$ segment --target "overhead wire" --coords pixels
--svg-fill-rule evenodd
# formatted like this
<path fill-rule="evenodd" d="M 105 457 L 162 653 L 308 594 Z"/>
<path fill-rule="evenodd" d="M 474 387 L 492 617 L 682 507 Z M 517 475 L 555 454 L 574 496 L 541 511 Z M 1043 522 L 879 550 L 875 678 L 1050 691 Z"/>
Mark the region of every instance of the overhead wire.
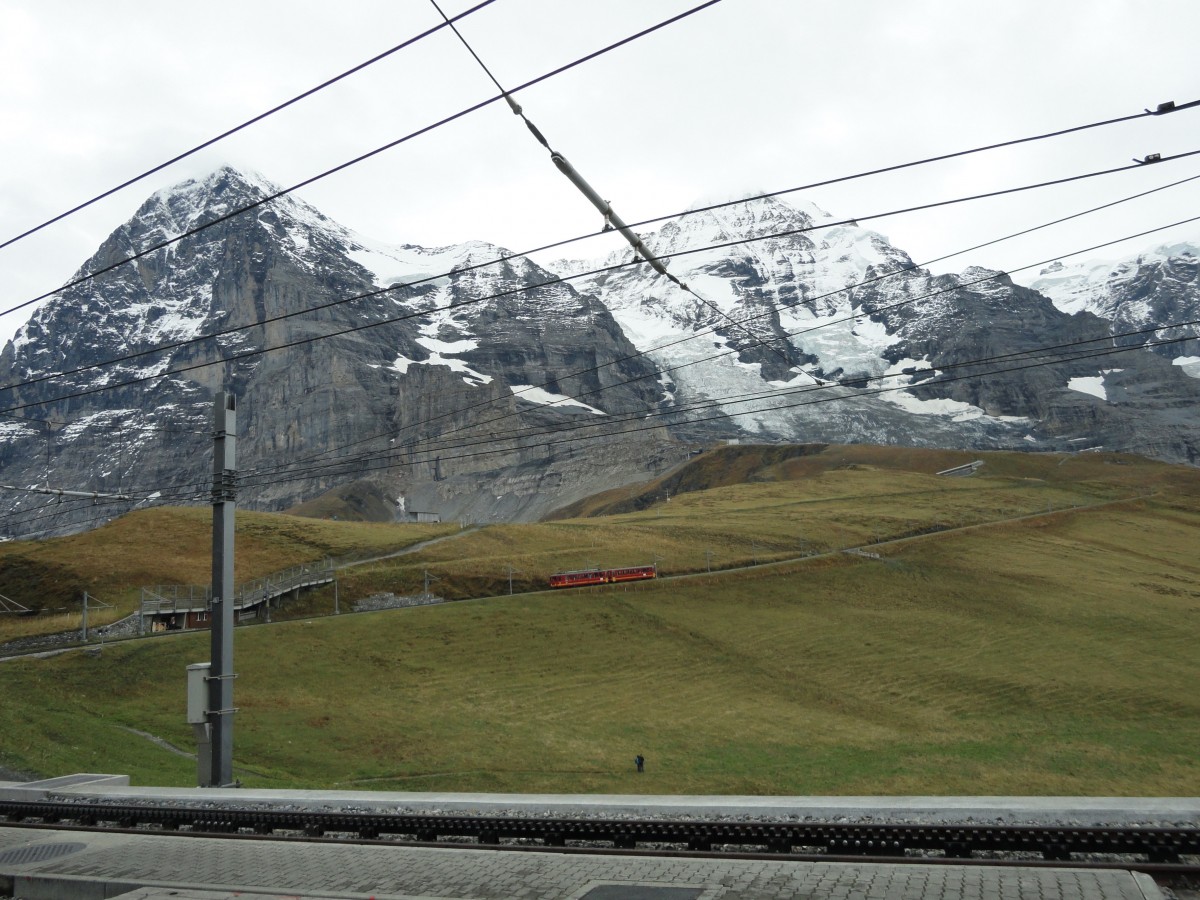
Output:
<path fill-rule="evenodd" d="M 80 498 L 65 498 L 60 500 L 52 499 L 41 505 L 25 509 L 18 509 L 6 512 L 0 528 L 0 532 L 19 539 L 24 539 L 31 536 L 24 530 L 29 526 L 61 516 L 64 512 L 64 507 L 68 507 L 65 512 L 72 513 L 79 511 L 82 504 L 87 502 Z M 106 502 L 106 506 L 113 505 Z"/>
<path fill-rule="evenodd" d="M 447 27 L 449 23 L 442 22 L 299 94 L 151 168 L 146 170 L 95 196 L 19 234 L 0 243 L 1 250 L 69 216 L 215 144 L 261 121 L 404 49 L 409 47 Z M 459 21 L 496 1 L 483 0 L 467 10 L 454 16 L 452 21 Z"/>
<path fill-rule="evenodd" d="M 106 425 L 94 426 L 113 431 L 125 431 L 158 432 L 172 434 L 207 434 L 209 431 L 198 431 L 194 428 L 176 427 L 164 425 L 145 423 L 130 426 L 124 423 L 112 422 Z M 79 424 L 85 419 L 96 416 L 95 412 L 84 413 L 80 419 L 71 420 L 51 418 L 41 418 L 17 415 L 9 412 L 0 412 L 0 418 L 11 419 L 20 423 L 27 423 L 64 428 Z M 0 391 L 6 390 L 0 386 Z"/>
<path fill-rule="evenodd" d="M 756 343 L 763 343 L 763 341 L 755 336 L 752 332 L 748 332 L 752 340 Z M 507 92 L 504 92 L 505 99 L 509 101 L 511 105 L 512 101 L 511 99 L 508 95 Z M 704 209 L 710 209 L 715 208 L 718 206 L 731 205 L 729 204 L 719 204 L 713 207 L 707 207 Z M 860 219 L 865 220 L 869 218 L 876 218 L 880 216 L 867 217 L 863 216 L 865 217 L 857 217 Z M 741 326 L 742 323 L 736 322 L 731 319 L 731 322 L 736 326 Z M 671 279 L 677 284 L 679 284 L 686 289 L 686 286 L 683 286 L 679 281 L 678 283 L 678 279 Z M 532 129 L 535 133 L 535 137 L 537 134 L 536 129 L 533 127 L 531 123 L 529 123 L 530 125 L 531 131 Z M 921 208 L 926 208 L 924 207 L 914 207 L 907 210 L 904 211 L 911 211 L 912 209 Z M 162 378 L 170 374 L 177 374 L 175 373 L 163 373 L 163 374 Z M 649 261 L 653 264 L 654 260 L 649 258 L 648 257 L 648 261 Z M 1007 193 L 1010 191 L 1003 191 L 1001 192 L 994 192 L 997 193 Z M 635 243 L 635 248 L 640 245 L 640 240 L 636 245 Z M 450 24 L 453 29 L 453 26 L 448 20 L 446 24 Z M 785 361 L 786 361 L 790 364 L 790 360 L 787 360 L 785 356 Z M 724 315 L 723 311 L 717 310 L 723 315 Z M 208 363 L 204 365 L 210 365 L 216 363 Z M 779 193 L 783 193 L 781 192 L 773 192 L 777 195 Z M 490 77 L 492 77 L 490 71 L 488 73 Z M 473 49 L 472 51 L 472 55 L 475 55 Z M 1160 110 L 1158 114 L 1162 112 L 1161 107 Z M 771 195 L 761 195 L 764 196 L 773 196 Z M 457 29 L 454 29 L 457 35 Z M 712 2 L 716 2 L 716 0 L 712 0 Z M 459 36 L 461 41 L 461 33 Z M 465 45 L 466 45 L 466 41 L 463 41 Z M 468 49 L 470 49 L 469 45 L 467 45 Z M 486 66 L 484 66 L 485 72 L 486 70 Z M 497 81 L 497 85 L 499 88 L 499 84 Z M 251 326 L 246 326 L 249 327 L 254 327 L 253 325 Z M 146 351 L 149 352 L 156 352 L 154 351 Z M 480 61 L 481 66 L 482 65 L 482 61 Z M 441 12 L 440 8 L 439 7 L 439 12 Z M 1111 171 L 1117 171 L 1115 170 L 1108 170 Z M 331 336 L 337 336 L 335 335 L 328 335 Z M 702 299 L 703 301 L 703 298 L 699 298 L 697 299 Z M 707 303 L 707 300 L 703 302 Z M 493 76 L 493 81 L 495 80 Z M 1080 176 L 1083 177 L 1087 177 L 1085 176 Z M 699 210 L 694 210 L 697 211 L 701 211 Z M 443 16 L 444 18 L 444 14 L 443 12 Z M 543 143 L 545 143 L 544 141 L 543 139 Z M 1126 167 L 1124 168 L 1128 168 L 1130 167 Z M 643 246 L 643 250 L 644 252 L 644 248 Z M 383 323 L 379 323 L 377 324 L 381 324 Z M 276 348 L 274 349 L 278 349 L 280 348 Z M 36 405 L 38 404 L 34 404 L 32 405 Z M 1103 174 L 1107 174 L 1107 171 L 1106 173 Z M 435 5 L 436 7 L 436 2 Z M 738 201 L 733 201 L 736 202 Z"/>
<path fill-rule="evenodd" d="M 660 275 L 684 292 L 688 293 L 718 316 L 743 329 L 752 341 L 757 338 L 750 330 L 736 323 L 729 314 L 668 271 L 665 265 L 645 244 L 641 238 L 614 210 L 610 201 L 603 199 L 562 154 L 552 148 L 543 133 L 528 117 L 474 50 L 458 28 L 452 23 L 435 0 L 429 0 L 460 41 L 502 94 L 513 113 L 521 118 L 537 142 L 549 152 L 552 163 L 595 207 L 603 217 L 606 229 L 616 229 L 632 247 L 636 255 L 641 257 Z M 763 343 L 790 368 L 795 361 L 770 343 Z"/>
<path fill-rule="evenodd" d="M 18 532 L 13 532 L 9 535 L 13 541 L 36 540 L 46 537 L 64 537 L 70 531 L 110 522 L 125 513 L 108 509 L 96 515 L 82 518 L 74 517 L 69 521 L 35 531 L 22 530 Z M 48 512 L 29 520 L 25 525 L 35 525 L 40 522 L 51 521 L 57 517 Z"/>
<path fill-rule="evenodd" d="M 959 158 L 977 153 L 1010 147 L 1144 118 L 1164 115 L 1185 110 L 1200 108 L 1200 99 L 1179 104 L 1170 101 L 1158 104 L 1155 110 L 1145 109 L 1143 113 L 1129 115 L 1020 138 L 1008 140 L 904 163 L 891 165 L 870 170 L 850 176 L 841 176 L 787 189 L 756 195 L 752 199 L 764 199 L 841 183 L 863 177 L 896 172 L 917 166 Z M 697 207 L 694 212 L 710 211 L 742 201 L 738 200 Z M 633 227 L 664 221 L 671 216 L 661 216 L 633 223 Z M 1137 167 L 1155 164 L 1161 160 L 1145 157 L 1142 161 L 1135 161 Z"/>

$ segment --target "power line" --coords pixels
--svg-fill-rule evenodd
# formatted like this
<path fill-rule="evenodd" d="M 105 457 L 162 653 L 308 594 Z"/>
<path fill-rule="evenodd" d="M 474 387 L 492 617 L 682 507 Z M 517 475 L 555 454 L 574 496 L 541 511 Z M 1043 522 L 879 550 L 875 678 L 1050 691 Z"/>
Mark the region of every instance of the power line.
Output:
<path fill-rule="evenodd" d="M 145 423 L 136 425 L 127 425 L 116 423 L 110 423 L 104 426 L 105 430 L 120 431 L 159 432 L 173 434 L 210 434 L 212 430 L 200 431 L 193 428 L 175 427 Z M 0 412 L 0 418 L 8 418 L 20 423 L 32 423 L 47 426 L 57 426 L 61 428 L 68 428 L 74 425 L 78 425 L 88 418 L 109 413 L 114 414 L 121 411 L 104 411 L 99 413 L 93 412 L 85 413 L 81 419 L 70 420 L 21 416 L 6 412 Z M 4 387 L 0 387 L 0 391 L 6 390 L 10 387 L 18 387 L 23 386 L 18 384 Z"/>
<path fill-rule="evenodd" d="M 99 201 L 213 145 L 226 138 L 368 67 L 373 64 L 434 34 L 447 26 L 449 22 L 442 22 L 399 44 L 233 127 L 73 207 L 1 243 L 0 250 Z M 458 21 L 491 4 L 495 0 L 483 0 L 474 6 L 454 17 L 452 21 Z"/>
<path fill-rule="evenodd" d="M 993 370 L 989 372 L 965 374 L 928 380 L 916 385 L 912 384 L 878 388 L 849 395 L 835 395 L 736 412 L 722 410 L 713 416 L 689 419 L 688 424 L 699 424 L 832 402 L 856 401 L 867 397 L 972 379 L 979 379 L 1000 374 L 1067 363 L 1144 349 L 1145 344 L 1125 347 L 1111 347 L 1062 359 L 1045 360 Z M 635 428 L 623 429 L 593 436 L 594 440 L 616 437 L 624 437 L 646 431 L 661 429 L 663 424 L 656 422 Z M 442 460 L 472 458 L 513 452 L 516 447 L 476 450 L 451 457 L 441 456 Z M 313 473 L 280 473 L 287 476 L 258 482 L 254 486 L 263 487 L 311 478 Z M 833 385 L 814 385 L 783 393 L 778 396 L 827 390 L 831 387 L 842 387 L 872 380 L 866 378 L 850 382 L 839 382 Z M 361 465 L 357 468 L 358 473 L 378 471 L 411 465 L 412 460 L 373 466 Z M 582 440 L 573 433 L 567 437 L 553 441 L 540 440 L 529 446 L 547 446 L 570 443 Z M 1191 336 L 1154 342 L 1155 346 L 1168 345 L 1196 339 Z M 668 416 L 674 411 L 655 412 L 639 419 Z M 492 442 L 483 441 L 464 446 L 468 448 L 479 447 Z M 324 478 L 348 473 L 326 472 Z M 418 462 L 430 462 L 426 458 Z"/>
<path fill-rule="evenodd" d="M 269 317 L 249 325 L 229 329 L 199 338 L 190 339 L 61 372 L 54 373 L 0 387 L 0 391 L 10 390 L 107 366 L 152 354 L 191 345 L 301 315 L 415 286 L 498 263 L 490 261 L 461 269 L 379 289 L 300 310 Z M 752 238 L 733 240 L 684 251 L 662 255 L 663 259 L 846 225 L 1008 194 L 1031 190 L 1141 168 L 1138 163 L 1064 178 L 878 213 L 780 231 Z M 108 384 L 98 387 L 0 410 L 2 414 L 164 378 L 211 366 L 238 361 L 282 349 L 286 349 L 379 326 L 428 315 L 429 309 L 382 319 L 339 331 L 310 337 L 268 348 L 249 350 L 233 355 Z M 640 263 L 636 261 L 604 267 L 488 295 L 459 303 L 456 308 L 614 271 Z M 1200 154 L 1199 149 L 1163 158 L 1162 163 L 1171 162 Z"/>
<path fill-rule="evenodd" d="M 293 192 L 461 118 L 503 99 L 503 95 L 496 95 L 459 111 L 397 139 L 284 189 L 265 196 L 248 205 L 227 213 L 174 237 L 156 244 L 26 301 L 0 312 L 1 317 L 91 280 L 114 269 L 172 245 L 184 239 Z M 697 6 L 532 79 L 513 89 L 510 93 L 516 93 L 557 76 L 569 70 L 686 18 L 718 0 L 709 0 Z"/>
<path fill-rule="evenodd" d="M 31 532 L 23 531 L 19 534 L 12 532 L 13 540 L 33 540 L 45 536 L 56 536 L 54 533 L 67 528 L 73 529 L 83 526 L 89 526 L 95 523 L 106 523 L 111 521 L 115 514 L 111 511 L 106 511 L 97 515 L 65 522 L 58 526 Z M 47 513 L 29 520 L 25 524 L 31 524 L 55 518 L 53 514 Z M 6 517 L 5 524 L 10 524 Z"/>
<path fill-rule="evenodd" d="M 899 391 L 905 391 L 970 379 L 982 379 L 993 375 L 1101 357 L 1158 346 L 1171 345 L 1195 339 L 1192 335 L 1119 347 L 1107 347 L 1060 358 L 1043 359 L 981 373 L 971 373 L 864 391 L 854 394 L 844 394 L 738 412 L 721 409 L 718 415 L 702 419 L 691 419 L 691 423 L 738 417 L 829 402 L 858 400 L 867 397 Z M 1197 319 L 1190 322 L 1174 322 L 1139 331 L 1114 334 L 953 363 L 931 363 L 928 368 L 905 374 L 937 373 L 1005 360 L 1017 360 L 1052 351 L 1068 349 L 1200 323 Z M 775 399 L 819 392 L 828 393 L 831 388 L 860 386 L 896 378 L 894 374 L 844 380 L 830 384 L 801 387 L 790 391 L 766 392 L 711 399 L 694 404 L 690 409 L 703 409 L 726 403 L 746 403 L 769 398 Z M 252 486 L 262 487 L 315 477 L 335 477 L 349 472 L 335 470 L 344 467 L 347 461 L 341 460 L 334 464 L 298 472 L 276 473 L 285 476 L 261 481 Z M 620 425 L 630 422 L 676 415 L 690 408 L 677 408 L 628 416 L 596 425 Z M 359 470 L 377 471 L 429 460 L 414 460 L 370 466 L 371 457 L 354 460 Z M 632 429 L 621 429 L 594 436 L 597 440 L 661 428 L 661 424 L 656 423 Z M 449 458 L 455 459 L 509 452 L 520 448 L 501 448 L 461 454 Z M 579 427 L 571 428 L 569 437 L 554 442 L 538 441 L 530 446 L 538 446 L 578 441 Z M 505 438 L 494 438 L 489 440 L 466 443 L 455 449 L 470 449 L 500 442 Z M 176 495 L 184 501 L 201 499 L 199 494 Z M 19 524 L 27 524 L 50 516 L 43 515 L 19 521 Z M 99 496 L 101 500 L 111 502 L 124 498 Z M 77 492 L 75 503 L 92 496 L 80 497 Z M 444 452 L 427 448 L 423 453 Z M 1003 273 L 996 273 L 989 280 L 1001 277 Z M 567 429 L 559 429 L 549 433 L 559 433 Z M 142 498 L 140 502 L 159 498 Z M 11 489 L 7 484 L 0 488 Z M 47 508 L 39 507 L 38 512 Z"/>
<path fill-rule="evenodd" d="M 65 499 L 51 499 L 41 505 L 27 509 L 20 509 L 7 512 L 4 517 L 2 528 L 9 533 L 15 535 L 18 530 L 35 523 L 60 516 L 65 512 L 78 511 L 86 501 L 80 498 L 67 498 Z M 114 506 L 112 501 L 100 501 L 93 505 Z"/>
<path fill-rule="evenodd" d="M 7 484 L 0 484 L 0 490 L 56 496 L 62 498 L 67 497 L 92 500 L 94 502 L 101 500 L 120 502 L 138 502 L 149 498 L 134 497 L 127 494 L 113 494 L 96 491 L 82 491 L 45 487 L 23 487 Z"/>
<path fill-rule="evenodd" d="M 591 238 L 604 232 L 596 232 L 567 239 L 438 275 L 416 280 L 403 285 L 394 285 L 311 307 L 286 313 L 189 339 L 165 344 L 98 363 L 46 375 L 1 387 L 0 390 L 28 385 L 202 342 L 236 333 L 256 327 L 358 300 L 379 296 L 402 287 L 412 287 L 454 274 L 461 274 Z M 715 210 L 742 203 L 777 197 L 807 189 L 851 180 L 1005 146 L 1037 140 L 1141 117 L 1162 114 L 1148 112 L 1106 121 L 896 165 L 837 178 L 661 216 L 635 223 L 633 227 Z M 853 218 L 817 227 L 856 223 L 899 214 L 1056 185 L 1145 167 L 1143 162 L 1134 164 L 946 201 Z M 324 176 L 320 175 L 291 188 L 281 190 L 250 206 L 241 208 L 157 246 L 119 261 L 113 265 L 5 311 L 3 315 L 92 279 L 98 275 L 202 231 L 212 226 L 293 191 Z M 1171 162 L 1199 153 L 1194 151 L 1161 158 L 1158 162 Z M 1173 109 L 1186 109 L 1200 105 L 1199 100 Z"/>
<path fill-rule="evenodd" d="M 863 177 L 899 171 L 921 165 L 953 159 L 977 153 L 1019 145 L 1152 116 L 1157 116 L 1200 107 L 1200 99 L 1181 104 L 1170 102 L 1160 103 L 1154 111 L 1147 109 L 1144 112 L 1016 139 L 1012 139 L 992 144 L 879 168 L 849 176 L 838 177 L 783 190 L 757 195 L 747 199 L 765 199 L 805 190 L 837 184 Z M 694 212 L 710 211 L 742 201 L 732 201 L 697 208 Z M 661 221 L 671 216 L 662 216 L 634 223 L 634 227 Z M 1136 167 L 1145 166 L 1147 161 L 1135 161 Z"/>
<path fill-rule="evenodd" d="M 659 274 L 683 291 L 691 295 L 719 316 L 732 323 L 734 327 L 743 328 L 752 340 L 756 339 L 754 334 L 740 325 L 728 314 L 669 272 L 664 264 L 647 247 L 642 240 L 616 212 L 609 201 L 603 199 L 564 156 L 552 148 L 543 134 L 524 113 L 522 108 L 507 92 L 460 32 L 441 9 L 436 0 L 429 0 L 464 46 L 503 95 L 511 110 L 523 120 L 531 134 L 550 154 L 551 160 L 559 170 L 592 204 L 602 214 L 606 230 L 615 230 L 625 238 L 637 255 L 641 257 Z M 760 341 L 783 360 L 784 364 L 790 368 L 794 363 L 788 356 L 770 344 Z M 719 1 L 710 0 L 710 5 Z"/>

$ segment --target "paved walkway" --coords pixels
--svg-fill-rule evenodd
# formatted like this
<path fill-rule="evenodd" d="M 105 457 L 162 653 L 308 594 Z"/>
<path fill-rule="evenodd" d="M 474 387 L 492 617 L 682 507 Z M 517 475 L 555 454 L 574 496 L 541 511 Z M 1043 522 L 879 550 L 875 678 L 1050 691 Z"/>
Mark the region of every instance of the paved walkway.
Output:
<path fill-rule="evenodd" d="M 1118 871 L 917 865 L 905 866 L 746 860 L 703 860 L 653 856 L 577 855 L 543 852 L 369 846 L 231 839 L 209 839 L 147 834 L 109 834 L 0 827 L 0 886 L 27 900 L 99 900 L 150 887 L 187 891 L 253 892 L 311 898 L 470 898 L 478 900 L 780 900 L 943 900 L 1160 900 L 1162 895 L 1149 877 Z M 169 892 L 139 890 L 135 897 L 170 896 Z"/>

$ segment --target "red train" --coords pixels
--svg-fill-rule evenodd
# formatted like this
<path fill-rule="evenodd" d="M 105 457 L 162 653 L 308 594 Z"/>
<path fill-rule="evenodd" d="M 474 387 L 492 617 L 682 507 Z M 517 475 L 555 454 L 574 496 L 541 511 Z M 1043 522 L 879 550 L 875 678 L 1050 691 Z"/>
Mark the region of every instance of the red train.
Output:
<path fill-rule="evenodd" d="M 548 582 L 552 588 L 564 588 L 652 579 L 657 576 L 656 565 L 584 570 L 552 574 Z"/>

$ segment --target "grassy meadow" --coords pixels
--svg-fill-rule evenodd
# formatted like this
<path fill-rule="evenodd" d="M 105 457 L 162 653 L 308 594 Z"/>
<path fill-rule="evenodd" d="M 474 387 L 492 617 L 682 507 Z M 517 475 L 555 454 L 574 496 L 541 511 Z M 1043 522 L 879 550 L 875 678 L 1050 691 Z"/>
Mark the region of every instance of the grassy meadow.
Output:
<path fill-rule="evenodd" d="M 0 642 L 29 635 L 78 628 L 83 591 L 114 608 L 89 611 L 89 624 L 104 625 L 137 610 L 141 586 L 205 584 L 211 579 L 211 507 L 161 507 L 134 512 L 93 531 L 40 541 L 17 541 L 0 544 L 0 593 L 31 609 L 45 609 L 45 614 L 34 617 L 0 616 Z M 460 530 L 457 525 L 397 525 L 328 521 L 240 510 L 236 514 L 236 581 L 246 581 L 297 565 L 330 557 L 381 555 Z"/>
<path fill-rule="evenodd" d="M 754 470 L 742 482 L 678 493 L 635 512 L 463 532 L 410 555 L 342 571 L 342 608 L 361 593 L 414 590 L 428 569 L 443 596 L 488 598 L 402 610 L 324 617 L 322 592 L 304 601 L 310 617 L 237 630 L 235 764 L 243 783 L 262 787 L 659 793 L 1200 795 L 1200 559 L 1200 472 L 1100 454 L 1059 458 L 987 453 L 985 469 L 971 479 L 936 478 L 929 473 L 977 457 L 865 448 L 834 448 Z M 194 784 L 195 762 L 160 748 L 135 731 L 191 747 L 183 706 L 184 667 L 209 657 L 206 632 L 107 644 L 99 655 L 77 653 L 0 663 L 0 765 L 50 775 L 78 771 L 128 772 L 137 784 Z M 558 569 L 653 561 L 666 573 L 693 575 L 635 586 L 521 594 Z M 302 519 L 285 528 L 266 517 L 255 540 L 321 551 Z M 879 558 L 822 553 L 828 549 L 869 543 Z M 648 770 L 638 777 L 631 760 L 641 752 Z M 515 595 L 507 596 L 507 566 L 513 566 Z M 313 523 L 337 532 L 349 523 Z"/>

